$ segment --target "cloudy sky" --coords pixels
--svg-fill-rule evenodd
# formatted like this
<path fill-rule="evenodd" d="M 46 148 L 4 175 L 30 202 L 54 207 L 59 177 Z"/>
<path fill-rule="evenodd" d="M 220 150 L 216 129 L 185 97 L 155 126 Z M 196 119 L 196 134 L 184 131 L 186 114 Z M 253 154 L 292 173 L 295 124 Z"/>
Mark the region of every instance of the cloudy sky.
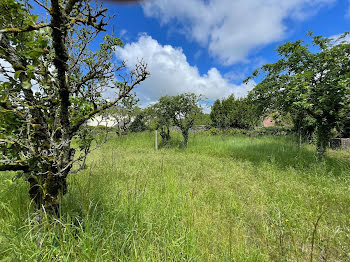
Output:
<path fill-rule="evenodd" d="M 109 13 L 116 16 L 108 26 L 108 33 L 114 32 L 125 42 L 124 47 L 117 50 L 116 56 L 126 61 L 131 69 L 139 59 L 143 59 L 148 65 L 151 76 L 135 90 L 143 105 L 154 102 L 161 96 L 189 92 L 203 95 L 210 101 L 233 94 L 237 97 L 245 96 L 259 79 L 245 85 L 241 82 L 247 77 L 258 67 L 266 63 L 272 63 L 278 59 L 274 50 L 282 43 L 299 39 L 307 39 L 306 34 L 309 29 L 317 35 L 330 37 L 350 30 L 350 0 L 147 0 L 139 4 L 117 4 L 109 0 L 104 5 L 109 8 Z"/>

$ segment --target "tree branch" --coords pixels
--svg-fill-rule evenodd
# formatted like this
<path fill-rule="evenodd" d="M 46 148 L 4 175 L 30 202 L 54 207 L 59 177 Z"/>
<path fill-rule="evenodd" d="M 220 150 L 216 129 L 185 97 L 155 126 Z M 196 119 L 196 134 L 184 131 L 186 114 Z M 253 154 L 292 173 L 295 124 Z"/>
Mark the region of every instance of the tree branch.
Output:
<path fill-rule="evenodd" d="M 37 4 L 43 8 L 50 14 L 51 13 L 50 9 L 39 1 L 38 0 L 34 0 Z"/>
<path fill-rule="evenodd" d="M 69 15 L 73 9 L 74 5 L 78 2 L 82 0 L 69 0 L 67 4 L 66 3 L 65 11 L 66 15 Z"/>
<path fill-rule="evenodd" d="M 72 127 L 71 132 L 73 134 L 79 130 L 80 126 L 97 114 L 111 107 L 116 104 L 123 98 L 127 96 L 127 93 L 124 93 L 124 94 L 120 96 L 114 101 L 106 104 L 97 109 L 90 113 L 86 115 L 82 118 Z"/>
<path fill-rule="evenodd" d="M 17 33 L 28 32 L 38 30 L 42 28 L 49 27 L 50 25 L 46 23 L 41 23 L 39 24 L 29 25 L 25 27 L 20 27 L 8 28 L 0 29 L 0 34 L 13 33 Z"/>
<path fill-rule="evenodd" d="M 29 170 L 29 166 L 25 165 L 14 165 L 8 164 L 10 165 L 0 165 L 0 171 L 21 171 L 28 172 Z"/>
<path fill-rule="evenodd" d="M 72 135 L 79 130 L 80 126 L 90 119 L 95 115 L 111 107 L 116 104 L 123 98 L 127 96 L 135 86 L 139 84 L 143 81 L 148 77 L 150 73 L 146 70 L 147 66 L 143 61 L 140 61 L 140 64 L 136 65 L 136 69 L 135 70 L 131 72 L 131 78 L 134 79 L 131 83 L 131 85 L 130 86 L 126 86 L 124 90 L 115 101 L 106 104 L 97 109 L 81 118 L 71 129 L 71 135 Z"/>
<path fill-rule="evenodd" d="M 68 67 L 67 63 L 68 59 L 68 53 L 66 45 L 67 29 L 67 17 L 64 12 L 58 0 L 51 0 L 51 10 L 52 8 L 51 18 L 52 36 L 53 46 L 55 53 L 54 61 L 53 62 L 57 70 L 58 87 L 60 102 L 60 120 L 64 138 L 69 140 L 70 126 L 69 111 L 68 109 L 70 105 L 69 97 L 70 93 L 68 84 L 66 79 L 66 75 Z M 74 2 L 73 5 L 75 4 L 74 0 L 69 2 Z"/>

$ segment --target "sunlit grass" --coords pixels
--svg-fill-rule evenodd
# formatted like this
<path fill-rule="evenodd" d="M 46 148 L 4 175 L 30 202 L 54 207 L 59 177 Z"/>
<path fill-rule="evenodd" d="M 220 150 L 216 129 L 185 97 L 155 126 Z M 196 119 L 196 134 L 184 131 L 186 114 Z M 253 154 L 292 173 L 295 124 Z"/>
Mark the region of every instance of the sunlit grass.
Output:
<path fill-rule="evenodd" d="M 192 135 L 187 149 L 181 149 L 181 135 L 175 133 L 171 145 L 154 152 L 154 133 L 140 133 L 112 139 L 98 151 L 93 152 L 89 157 L 87 168 L 69 179 L 69 192 L 64 196 L 60 221 L 53 222 L 44 218 L 38 222 L 28 207 L 27 184 L 19 179 L 11 185 L 8 180 L 14 175 L 8 173 L 0 176 L 0 260 L 9 261 L 310 261 L 312 252 L 314 261 L 350 261 L 350 170 L 349 151 L 330 151 L 325 163 L 319 163 L 312 147 L 307 144 L 299 150 L 291 137 L 263 137 L 251 139 L 247 137 Z"/>

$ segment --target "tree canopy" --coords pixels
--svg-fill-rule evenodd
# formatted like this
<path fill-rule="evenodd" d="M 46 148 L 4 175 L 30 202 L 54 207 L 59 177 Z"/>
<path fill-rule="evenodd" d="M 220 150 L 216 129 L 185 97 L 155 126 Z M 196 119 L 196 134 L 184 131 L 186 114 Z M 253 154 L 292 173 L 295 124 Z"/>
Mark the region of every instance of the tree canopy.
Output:
<path fill-rule="evenodd" d="M 151 107 L 154 117 L 156 121 L 156 128 L 160 130 L 160 134 L 162 138 L 162 143 L 167 143 L 170 139 L 170 127 L 173 125 L 177 126 L 180 129 L 184 139 L 184 146 L 186 147 L 188 143 L 189 130 L 193 125 L 196 118 L 202 111 L 198 104 L 202 96 L 198 96 L 192 93 L 185 93 L 175 96 L 164 96 L 160 98 L 158 102 Z"/>
<path fill-rule="evenodd" d="M 301 40 L 285 43 L 276 49 L 281 59 L 272 64 L 266 64 L 254 72 L 253 77 L 264 73 L 264 79 L 253 90 L 251 94 L 260 105 L 267 110 L 272 108 L 296 113 L 301 112 L 305 112 L 316 121 L 317 131 L 317 150 L 320 158 L 322 159 L 329 141 L 331 130 L 336 127 L 337 123 L 341 118 L 342 112 L 350 101 L 350 43 L 343 40 L 347 33 L 336 39 L 331 39 L 318 36 L 312 36 L 311 32 L 312 41 L 311 45 Z"/>
<path fill-rule="evenodd" d="M 255 127 L 259 120 L 256 107 L 250 102 L 248 98 L 235 99 L 233 95 L 232 95 L 227 98 L 220 101 L 219 99 L 215 101 L 211 109 L 210 116 L 214 127 L 222 129 L 233 128 L 249 129 Z"/>

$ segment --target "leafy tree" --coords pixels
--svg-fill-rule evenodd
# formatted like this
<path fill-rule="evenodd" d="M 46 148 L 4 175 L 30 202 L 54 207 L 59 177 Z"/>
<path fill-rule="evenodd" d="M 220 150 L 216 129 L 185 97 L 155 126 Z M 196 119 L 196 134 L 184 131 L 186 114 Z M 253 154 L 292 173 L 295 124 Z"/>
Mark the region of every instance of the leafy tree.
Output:
<path fill-rule="evenodd" d="M 257 101 L 261 101 L 266 108 L 272 107 L 281 108 L 287 112 L 305 112 L 315 120 L 317 129 L 317 151 L 320 159 L 324 158 L 325 153 L 330 137 L 332 128 L 335 128 L 341 117 L 341 113 L 344 108 L 350 101 L 349 97 L 350 95 L 350 43 L 341 40 L 348 34 L 346 33 L 335 41 L 331 39 L 318 36 L 312 38 L 312 47 L 301 40 L 294 42 L 288 42 L 277 48 L 277 52 L 282 58 L 275 63 L 264 65 L 261 69 L 254 72 L 252 76 L 256 76 L 262 72 L 265 72 L 264 79 L 253 89 L 253 94 Z"/>
<path fill-rule="evenodd" d="M 258 123 L 259 119 L 256 108 L 250 101 L 248 98 L 235 99 L 233 94 L 226 99 L 216 100 L 212 107 L 211 111 L 210 116 L 212 120 L 213 126 L 221 129 L 234 128 L 248 129 L 253 127 Z"/>
<path fill-rule="evenodd" d="M 188 142 L 189 130 L 193 125 L 197 115 L 200 114 L 202 109 L 198 105 L 199 100 L 200 102 L 201 96 L 196 95 L 192 93 L 185 93 L 172 97 L 171 96 L 170 111 L 173 115 L 173 121 L 175 126 L 179 127 L 183 136 L 184 140 L 184 146 L 187 147 Z"/>
<path fill-rule="evenodd" d="M 170 128 L 172 124 L 173 118 L 174 116 L 173 97 L 167 96 L 162 96 L 157 103 L 152 106 L 151 107 L 150 111 L 154 118 L 156 122 L 156 129 L 160 130 L 160 135 L 162 139 L 162 144 L 164 144 L 168 143 L 171 138 L 170 133 Z"/>
<path fill-rule="evenodd" d="M 211 119 L 210 114 L 204 113 L 200 113 L 196 116 L 194 124 L 196 127 L 196 125 L 200 125 L 209 127 L 212 123 Z"/>
<path fill-rule="evenodd" d="M 136 115 L 135 113 L 135 118 L 132 122 L 128 129 L 132 132 L 141 132 L 147 130 L 148 128 L 146 124 L 147 118 L 145 110 L 138 109 Z"/>
<path fill-rule="evenodd" d="M 235 128 L 246 129 L 250 129 L 256 126 L 260 119 L 258 114 L 257 113 L 255 106 L 248 98 L 241 98 L 233 101 L 232 106 L 231 112 L 229 114 L 229 126 Z"/>
<path fill-rule="evenodd" d="M 93 135 L 86 126 L 86 122 L 94 116 L 111 107 L 126 96 L 141 82 L 147 78 L 148 74 L 145 63 L 139 63 L 133 71 L 127 71 L 124 63 L 117 64 L 113 62 L 115 48 L 122 45 L 122 40 L 105 34 L 98 50 L 94 51 L 89 48 L 99 33 L 104 31 L 108 21 L 107 10 L 100 5 L 93 6 L 89 1 L 77 0 L 64 0 L 36 1 L 43 9 L 49 21 L 38 21 L 40 15 L 34 15 L 28 1 L 2 0 L 0 4 L 0 58 L 7 63 L 1 63 L 1 72 L 5 80 L 0 83 L 0 154 L 0 171 L 22 171 L 30 186 L 30 195 L 37 208 L 45 208 L 49 213 L 58 215 L 59 207 L 59 195 L 66 193 L 66 179 L 69 173 L 74 172 L 73 165 L 78 168 L 89 152 Z M 110 102 L 103 98 L 104 88 L 114 88 L 117 97 Z M 77 147 L 72 146 L 73 137 L 76 141 Z"/>
<path fill-rule="evenodd" d="M 211 108 L 210 116 L 212 123 L 213 126 L 218 128 L 223 129 L 225 126 L 225 116 L 223 113 L 221 101 L 218 99 L 217 99 Z"/>
<path fill-rule="evenodd" d="M 180 129 L 184 139 L 184 146 L 186 147 L 188 143 L 189 130 L 193 125 L 196 118 L 201 112 L 201 108 L 197 105 L 201 97 L 196 95 L 192 93 L 186 93 L 175 96 L 165 96 L 161 97 L 157 103 L 149 107 L 149 111 L 153 116 L 156 121 L 156 129 L 160 129 L 160 134 L 162 138 L 162 143 L 165 144 L 170 140 L 170 129 L 172 125 L 176 126 Z"/>

